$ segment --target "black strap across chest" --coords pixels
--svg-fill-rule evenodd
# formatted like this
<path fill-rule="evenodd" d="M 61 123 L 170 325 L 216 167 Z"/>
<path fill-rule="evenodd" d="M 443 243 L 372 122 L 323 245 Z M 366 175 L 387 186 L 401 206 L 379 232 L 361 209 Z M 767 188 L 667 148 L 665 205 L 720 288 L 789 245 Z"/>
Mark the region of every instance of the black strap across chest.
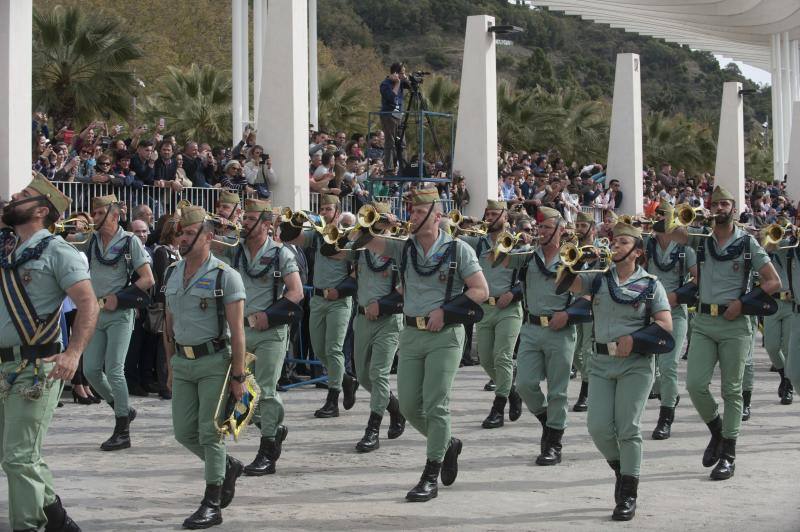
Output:
<path fill-rule="evenodd" d="M 528 259 L 524 267 L 520 269 L 520 278 L 523 290 L 523 304 L 526 315 L 530 312 L 527 299 L 527 274 L 531 260 L 535 261 L 539 269 L 540 273 L 549 279 L 554 277 L 558 274 L 549 271 L 538 253 L 533 253 L 533 259 Z M 566 299 L 564 308 L 566 309 L 572 302 L 572 294 L 568 290 L 565 294 Z M 555 284 L 553 284 L 553 289 L 555 289 Z"/>
<path fill-rule="evenodd" d="M 217 341 L 224 339 L 225 327 L 225 316 L 224 293 L 222 286 L 222 280 L 225 270 L 221 267 L 217 267 L 217 274 L 215 280 L 215 286 L 213 294 L 215 299 L 215 303 L 218 327 L 218 334 L 216 338 Z M 175 268 L 175 264 L 172 264 L 166 269 L 164 282 L 161 291 L 165 291 L 170 278 Z M 273 304 L 275 300 L 275 296 L 273 294 Z"/>
<path fill-rule="evenodd" d="M 723 262 L 730 261 L 743 255 L 744 269 L 741 290 L 741 294 L 746 293 L 749 286 L 752 267 L 751 240 L 749 235 L 744 235 L 728 246 L 725 254 L 719 254 L 716 248 L 716 245 L 712 238 L 703 238 L 697 248 L 697 261 L 698 265 L 697 269 L 696 282 L 699 288 L 702 265 L 706 259 L 705 253 L 706 251 L 705 242 L 709 241 L 709 246 L 708 250 L 711 255 L 716 261 Z"/>
<path fill-rule="evenodd" d="M 603 281 L 605 279 L 610 297 L 615 303 L 623 305 L 635 305 L 644 301 L 645 307 L 645 314 L 643 322 L 644 327 L 650 325 L 652 314 L 652 306 L 656 285 L 656 279 L 649 278 L 647 288 L 634 297 L 629 297 L 620 293 L 620 288 L 614 280 L 612 272 L 609 270 L 605 274 L 594 276 L 590 292 L 593 309 L 594 299 L 600 288 Z"/>
<path fill-rule="evenodd" d="M 399 271 L 397 267 L 394 263 L 394 259 L 388 259 L 383 265 L 377 266 L 372 262 L 372 258 L 370 252 L 363 253 L 367 267 L 369 270 L 375 273 L 381 273 L 385 271 L 389 268 L 391 268 L 391 276 L 392 274 L 390 289 L 388 295 L 393 293 L 397 284 Z M 355 272 L 356 274 L 356 280 L 358 283 L 359 269 L 358 265 L 359 258 L 362 254 L 362 250 L 357 250 L 354 263 L 356 264 Z"/>
<path fill-rule="evenodd" d="M 263 277 L 273 270 L 273 303 L 277 302 L 280 285 L 282 281 L 282 274 L 280 268 L 280 257 L 281 247 L 276 247 L 275 252 L 268 265 L 257 272 L 251 273 L 243 244 L 239 243 L 234 259 L 234 269 L 242 271 L 252 279 L 258 279 Z M 241 260 L 242 268 L 238 267 Z"/>
<path fill-rule="evenodd" d="M 405 274 L 408 264 L 408 257 L 410 256 L 412 265 L 418 276 L 427 277 L 432 275 L 439 271 L 442 265 L 452 257 L 454 259 L 456 255 L 457 240 L 452 240 L 449 244 L 447 249 L 438 263 L 425 270 L 418 264 L 418 253 L 416 247 L 409 238 L 405 243 L 402 253 L 400 269 L 400 274 L 403 286 L 406 286 Z M 452 260 L 448 264 L 447 282 L 445 294 L 445 302 L 450 300 L 455 273 L 458 265 L 456 261 Z"/>

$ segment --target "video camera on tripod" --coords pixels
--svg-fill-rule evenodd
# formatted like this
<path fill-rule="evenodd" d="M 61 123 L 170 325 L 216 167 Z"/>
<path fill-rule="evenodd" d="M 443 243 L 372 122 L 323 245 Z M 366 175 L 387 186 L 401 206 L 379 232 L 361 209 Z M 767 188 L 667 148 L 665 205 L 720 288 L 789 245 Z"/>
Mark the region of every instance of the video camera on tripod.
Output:
<path fill-rule="evenodd" d="M 407 78 L 409 82 L 410 88 L 413 92 L 419 92 L 419 87 L 423 82 L 425 76 L 431 75 L 431 72 L 423 71 L 416 71 L 411 74 Z"/>

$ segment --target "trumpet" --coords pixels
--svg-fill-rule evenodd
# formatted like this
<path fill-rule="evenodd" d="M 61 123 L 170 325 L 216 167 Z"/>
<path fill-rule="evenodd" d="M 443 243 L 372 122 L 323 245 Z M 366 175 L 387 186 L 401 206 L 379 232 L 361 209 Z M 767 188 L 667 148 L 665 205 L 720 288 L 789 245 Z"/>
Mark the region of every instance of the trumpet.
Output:
<path fill-rule="evenodd" d="M 594 246 L 578 246 L 573 243 L 565 243 L 559 250 L 560 259 L 564 266 L 574 273 L 604 273 L 609 269 L 612 261 L 612 253 L 610 248 Z M 600 263 L 600 267 L 593 269 L 579 270 L 573 269 L 577 264 L 593 259 L 599 259 Z"/>
<path fill-rule="evenodd" d="M 233 238 L 233 242 L 227 240 L 227 237 L 220 235 L 215 236 L 213 241 L 221 245 L 229 247 L 235 247 L 239 244 L 241 231 L 242 228 L 240 224 L 231 221 L 219 215 L 206 215 L 206 221 L 211 222 L 216 228 L 224 231 L 231 230 L 234 232 Z"/>
<path fill-rule="evenodd" d="M 357 225 L 363 227 L 371 227 L 380 221 L 388 222 L 388 218 L 385 214 L 379 213 L 373 205 L 364 205 L 359 210 L 357 214 Z"/>
<path fill-rule="evenodd" d="M 289 207 L 284 207 L 281 211 L 281 222 L 285 222 L 296 228 L 304 228 L 307 221 L 310 225 L 310 227 L 321 233 L 325 227 L 325 223 L 321 216 L 313 212 L 304 210 L 294 211 Z"/>
<path fill-rule="evenodd" d="M 786 249 L 798 247 L 800 245 L 800 241 L 795 237 L 795 226 L 790 224 L 782 225 L 777 223 L 773 223 L 766 227 L 762 230 L 763 236 L 761 243 L 763 247 L 772 246 L 777 246 L 777 249 Z M 793 243 L 788 245 L 781 246 L 779 242 L 783 241 L 787 234 L 793 237 Z"/>
<path fill-rule="evenodd" d="M 633 225 L 633 216 L 628 214 L 624 214 L 620 216 L 619 216 L 617 220 L 618 223 L 621 223 L 629 225 Z"/>
<path fill-rule="evenodd" d="M 81 216 L 77 216 L 61 221 L 56 222 L 49 227 L 49 231 L 54 234 L 58 233 L 62 233 L 73 228 L 76 232 L 85 233 L 87 232 L 92 233 L 95 229 L 95 224 L 87 222 L 85 218 Z"/>
<path fill-rule="evenodd" d="M 492 254 L 493 261 L 492 265 L 495 266 L 502 262 L 518 244 L 520 240 L 520 234 L 513 234 L 507 231 L 503 231 L 497 238 Z"/>
<path fill-rule="evenodd" d="M 357 228 L 342 229 L 333 224 L 327 224 L 322 231 L 322 235 L 324 242 L 330 245 L 337 245 L 338 250 L 338 243 L 343 237 L 346 238 L 350 232 Z"/>
<path fill-rule="evenodd" d="M 400 240 L 406 240 L 410 235 L 412 231 L 412 226 L 411 222 L 403 222 L 398 225 L 391 226 L 389 229 L 390 236 L 388 237 L 383 234 L 384 238 L 394 238 Z"/>

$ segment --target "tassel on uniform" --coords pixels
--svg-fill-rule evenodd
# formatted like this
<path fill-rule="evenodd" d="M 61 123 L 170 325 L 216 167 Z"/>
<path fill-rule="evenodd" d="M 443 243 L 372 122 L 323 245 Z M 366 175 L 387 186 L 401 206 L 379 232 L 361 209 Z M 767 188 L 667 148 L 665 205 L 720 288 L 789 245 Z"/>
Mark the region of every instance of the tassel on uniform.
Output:
<path fill-rule="evenodd" d="M 12 387 L 20 373 L 28 366 L 28 360 L 23 360 L 9 375 L 4 372 L 0 372 L 0 389 L 0 400 L 6 399 L 10 394 Z"/>
<path fill-rule="evenodd" d="M 31 386 L 25 387 L 20 390 L 20 394 L 23 398 L 34 401 L 40 399 L 43 394 L 43 386 L 39 377 L 40 369 L 40 363 L 39 359 L 36 359 L 33 370 L 34 376 L 33 383 Z"/>

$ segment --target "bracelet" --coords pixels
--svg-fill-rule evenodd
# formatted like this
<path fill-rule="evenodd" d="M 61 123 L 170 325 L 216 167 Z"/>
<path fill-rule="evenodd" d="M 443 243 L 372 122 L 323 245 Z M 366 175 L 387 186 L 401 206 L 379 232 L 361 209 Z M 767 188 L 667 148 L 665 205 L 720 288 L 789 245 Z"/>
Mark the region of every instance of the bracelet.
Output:
<path fill-rule="evenodd" d="M 239 383 L 244 383 L 246 379 L 246 378 L 245 374 L 235 375 L 231 374 L 230 378 L 235 381 Z"/>

